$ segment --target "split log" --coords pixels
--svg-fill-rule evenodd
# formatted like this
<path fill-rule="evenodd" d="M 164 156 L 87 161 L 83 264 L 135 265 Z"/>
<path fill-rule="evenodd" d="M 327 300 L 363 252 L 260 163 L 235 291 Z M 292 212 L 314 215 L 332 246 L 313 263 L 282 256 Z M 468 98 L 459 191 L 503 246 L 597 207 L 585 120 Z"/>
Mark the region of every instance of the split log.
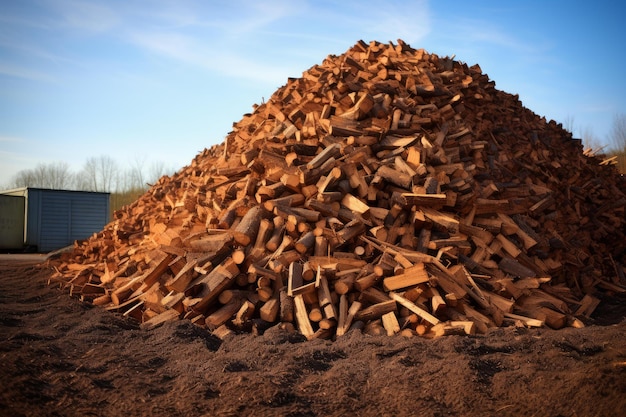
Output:
<path fill-rule="evenodd" d="M 315 333 L 308 317 L 308 312 L 307 312 L 305 303 L 303 299 L 302 294 L 298 294 L 294 296 L 295 318 L 298 325 L 300 331 L 307 339 L 311 339 Z"/>

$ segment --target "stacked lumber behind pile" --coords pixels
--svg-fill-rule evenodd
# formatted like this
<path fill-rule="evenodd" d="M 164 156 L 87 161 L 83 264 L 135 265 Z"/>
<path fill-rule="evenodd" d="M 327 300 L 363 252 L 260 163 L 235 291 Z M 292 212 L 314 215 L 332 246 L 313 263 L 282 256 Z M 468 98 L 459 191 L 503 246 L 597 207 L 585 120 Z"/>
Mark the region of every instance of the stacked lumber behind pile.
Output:
<path fill-rule="evenodd" d="M 597 293 L 625 292 L 625 195 L 616 171 L 596 157 L 584 156 L 581 143 L 554 121 L 549 122 L 523 107 L 518 97 L 497 90 L 478 65 L 471 66 L 412 48 L 404 43 L 359 42 L 341 56 L 330 56 L 278 90 L 235 125 L 223 144 L 205 150 L 175 176 L 163 178 L 134 203 L 115 213 L 114 221 L 55 262 L 57 281 L 85 300 L 141 321 L 148 328 L 168 320 L 186 319 L 222 334 L 231 331 L 259 331 L 277 324 L 300 331 L 306 338 L 334 338 L 355 327 L 370 334 L 437 335 L 481 332 L 502 325 L 544 326 L 582 326 L 601 300 Z"/>

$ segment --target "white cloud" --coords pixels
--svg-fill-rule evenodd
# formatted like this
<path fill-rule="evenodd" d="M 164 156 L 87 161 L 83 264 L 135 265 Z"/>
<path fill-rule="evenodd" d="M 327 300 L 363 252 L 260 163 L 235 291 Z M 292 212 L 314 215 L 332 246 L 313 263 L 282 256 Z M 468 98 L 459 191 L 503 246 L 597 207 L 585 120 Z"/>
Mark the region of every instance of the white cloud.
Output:
<path fill-rule="evenodd" d="M 321 61 L 327 53 L 339 53 L 359 39 L 387 41 L 401 38 L 410 43 L 421 40 L 430 30 L 427 2 L 423 0 L 408 3 L 387 3 L 383 7 L 376 2 L 362 2 L 347 0 L 340 5 L 332 2 L 277 0 L 258 2 L 239 0 L 208 2 L 198 0 L 166 1 L 154 1 L 148 8 L 144 2 L 134 1 L 117 2 L 72 0 L 52 0 L 44 5 L 50 12 L 39 19 L 31 18 L 67 38 L 76 38 L 76 33 L 95 34 L 129 44 L 156 55 L 225 75 L 275 84 L 306 69 L 299 66 Z M 72 67 L 85 66 L 80 61 L 62 57 L 58 50 L 47 48 L 32 40 L 24 39 L 18 42 L 0 37 L 0 44 L 30 58 L 36 57 L 52 62 L 68 64 Z M 51 77 L 40 70 L 46 67 L 16 62 L 0 67 L 0 73 L 17 77 L 50 81 Z"/>
<path fill-rule="evenodd" d="M 129 33 L 129 40 L 136 45 L 149 51 L 175 59 L 187 62 L 192 63 L 198 60 L 198 56 L 193 50 L 193 38 L 174 32 L 146 32 L 137 31 Z"/>
<path fill-rule="evenodd" d="M 375 40 L 383 42 L 391 41 L 395 42 L 399 38 L 415 47 L 419 47 L 418 43 L 430 33 L 431 29 L 429 8 L 426 1 L 416 1 L 411 4 L 399 4 L 390 3 L 381 8 L 369 17 L 369 21 L 364 22 L 364 30 L 379 38 Z"/>
<path fill-rule="evenodd" d="M 24 142 L 26 141 L 22 138 L 17 137 L 13 136 L 6 136 L 0 135 L 0 142 Z"/>
<path fill-rule="evenodd" d="M 382 7 L 377 3 L 370 5 L 352 1 L 345 1 L 340 5 L 321 2 L 296 2 L 281 0 L 266 2 L 252 2 L 236 0 L 232 2 L 206 5 L 184 3 L 179 7 L 171 9 L 171 15 L 145 13 L 150 22 L 128 30 L 123 39 L 138 47 L 155 54 L 226 75 L 272 83 L 284 81 L 284 77 L 299 74 L 307 68 L 298 67 L 305 61 L 307 66 L 322 60 L 327 53 L 342 53 L 332 47 L 347 48 L 360 39 L 368 40 L 393 41 L 400 38 L 410 43 L 419 41 L 430 32 L 430 19 L 426 0 L 401 5 L 387 4 Z M 198 7 L 195 19 L 188 13 L 189 7 Z M 168 27 L 167 23 L 182 23 L 184 27 L 172 25 Z"/>
<path fill-rule="evenodd" d="M 239 77 L 266 82 L 277 82 L 277 75 L 284 72 L 284 67 L 246 58 L 243 53 L 235 53 L 219 46 L 213 46 L 202 43 L 196 38 L 178 33 L 168 32 L 136 32 L 131 34 L 129 38 L 132 43 L 151 52 L 192 65 L 212 71 L 216 71 L 223 75 Z"/>
<path fill-rule="evenodd" d="M 75 61 L 54 52 L 50 49 L 36 44 L 29 40 L 13 38 L 10 36 L 0 36 L 0 48 L 7 51 L 11 51 L 23 59 L 33 60 L 36 59 L 58 64 L 75 64 Z"/>
<path fill-rule="evenodd" d="M 239 10 L 234 10 L 235 15 L 241 12 L 242 19 L 237 21 L 234 25 L 229 25 L 229 32 L 232 34 L 246 34 L 261 30 L 267 29 L 270 25 L 280 20 L 299 14 L 301 9 L 299 9 L 296 2 L 284 0 L 278 0 L 267 2 L 255 2 L 246 6 L 241 4 Z"/>
<path fill-rule="evenodd" d="M 62 20 L 62 25 L 88 32 L 94 33 L 107 31 L 112 29 L 121 22 L 121 17 L 105 2 L 84 1 L 76 0 L 59 0 L 51 4 L 61 16 Z"/>
<path fill-rule="evenodd" d="M 454 19 L 441 18 L 433 23 L 438 29 L 434 37 L 438 42 L 453 46 L 468 56 L 481 57 L 481 51 L 496 50 L 506 52 L 506 56 L 513 57 L 518 60 L 522 59 L 526 62 L 531 62 L 555 60 L 551 53 L 554 44 L 548 39 L 542 38 L 534 32 L 532 37 L 522 38 L 518 31 L 515 36 L 509 28 L 485 19 L 471 19 L 463 17 Z M 502 52 L 491 52 L 485 57 L 503 59 Z"/>
<path fill-rule="evenodd" d="M 36 81 L 40 81 L 47 82 L 54 81 L 54 77 L 53 77 L 46 73 L 29 68 L 11 64 L 7 63 L 0 62 L 0 74 L 11 77 L 19 78 Z"/>

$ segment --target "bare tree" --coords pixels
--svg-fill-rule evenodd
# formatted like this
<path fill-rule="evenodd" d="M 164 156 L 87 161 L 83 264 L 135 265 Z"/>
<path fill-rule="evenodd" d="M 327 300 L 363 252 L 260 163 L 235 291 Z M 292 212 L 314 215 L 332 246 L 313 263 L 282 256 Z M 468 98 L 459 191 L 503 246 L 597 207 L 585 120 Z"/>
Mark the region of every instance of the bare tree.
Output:
<path fill-rule="evenodd" d="M 130 190 L 143 190 L 147 189 L 149 185 L 157 181 L 162 176 L 171 170 L 166 169 L 164 161 L 154 161 L 148 167 L 145 157 L 135 157 L 123 180 L 124 185 L 121 189 L 129 191 Z"/>
<path fill-rule="evenodd" d="M 56 162 L 48 165 L 48 184 L 50 188 L 57 189 L 69 189 L 73 188 L 74 184 L 74 174 L 70 171 L 69 166 L 66 162 Z"/>
<path fill-rule="evenodd" d="M 136 156 L 130 169 L 129 176 L 129 183 L 127 189 L 145 189 L 145 175 L 144 171 L 145 163 L 145 156 L 140 157 Z"/>
<path fill-rule="evenodd" d="M 562 124 L 564 129 L 568 131 L 573 135 L 574 133 L 574 126 L 575 128 L 574 120 L 574 116 L 570 115 L 567 115 L 564 120 Z"/>
<path fill-rule="evenodd" d="M 81 171 L 75 174 L 70 170 L 68 163 L 58 162 L 47 164 L 39 164 L 35 168 L 19 171 L 6 186 L 11 187 L 30 187 L 60 189 L 72 189 L 88 191 L 109 192 L 123 192 L 146 190 L 149 184 L 156 182 L 161 176 L 175 171 L 172 169 L 168 169 L 162 161 L 155 161 L 148 167 L 145 162 L 145 158 L 137 157 L 129 169 L 122 171 L 114 159 L 105 155 L 98 157 L 90 157 L 85 163 Z"/>
<path fill-rule="evenodd" d="M 613 146 L 616 151 L 621 152 L 626 152 L 626 114 L 622 114 L 614 115 L 612 128 L 610 133 L 610 137 Z"/>
<path fill-rule="evenodd" d="M 78 179 L 79 188 L 83 190 L 102 192 L 113 192 L 118 184 L 119 175 L 118 177 L 119 169 L 117 163 L 110 156 L 102 155 L 103 156 L 89 158 L 84 165 L 82 170 L 79 174 Z"/>
<path fill-rule="evenodd" d="M 74 186 L 74 176 L 70 170 L 68 164 L 64 162 L 56 162 L 48 164 L 39 164 L 33 169 L 19 171 L 13 178 L 12 185 L 16 187 L 33 187 L 55 189 L 72 189 Z"/>
<path fill-rule="evenodd" d="M 171 174 L 176 171 L 171 168 L 166 167 L 165 163 L 162 161 L 153 161 L 151 165 L 148 173 L 146 179 L 146 184 L 143 185 L 153 184 L 159 180 L 163 175 L 167 175 Z"/>
<path fill-rule="evenodd" d="M 603 153 L 603 149 L 607 146 L 602 144 L 602 141 L 598 139 L 593 131 L 589 126 L 583 130 L 582 135 L 582 141 L 584 148 L 588 150 L 592 154 L 596 154 Z"/>
<path fill-rule="evenodd" d="M 34 170 L 26 169 L 28 170 L 22 170 L 15 174 L 12 179 L 10 183 L 10 187 L 36 187 L 35 176 Z"/>
<path fill-rule="evenodd" d="M 617 168 L 623 173 L 626 173 L 626 114 L 622 113 L 614 116 L 612 128 L 610 134 L 610 139 L 613 147 L 612 151 L 612 155 L 616 157 Z"/>

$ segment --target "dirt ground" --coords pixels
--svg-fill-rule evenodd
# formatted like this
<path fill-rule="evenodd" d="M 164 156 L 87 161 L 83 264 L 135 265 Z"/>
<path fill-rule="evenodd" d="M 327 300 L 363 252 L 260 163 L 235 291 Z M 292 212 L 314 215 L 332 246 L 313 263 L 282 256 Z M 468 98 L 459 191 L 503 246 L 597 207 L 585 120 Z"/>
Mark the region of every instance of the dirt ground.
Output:
<path fill-rule="evenodd" d="M 222 342 L 205 330 L 184 321 L 169 323 L 148 332 L 119 315 L 81 303 L 66 291 L 46 285 L 50 271 L 31 262 L 0 261 L 0 416 L 13 416 L 401 416 L 626 416 L 626 298 L 610 298 L 596 311 L 594 322 L 582 329 L 549 330 L 545 329 L 501 328 L 479 337 L 450 336 L 432 340 L 386 336 L 374 337 L 352 331 L 333 342 L 324 340 L 305 341 L 300 337 L 272 327 L 262 335 L 237 335 Z"/>

